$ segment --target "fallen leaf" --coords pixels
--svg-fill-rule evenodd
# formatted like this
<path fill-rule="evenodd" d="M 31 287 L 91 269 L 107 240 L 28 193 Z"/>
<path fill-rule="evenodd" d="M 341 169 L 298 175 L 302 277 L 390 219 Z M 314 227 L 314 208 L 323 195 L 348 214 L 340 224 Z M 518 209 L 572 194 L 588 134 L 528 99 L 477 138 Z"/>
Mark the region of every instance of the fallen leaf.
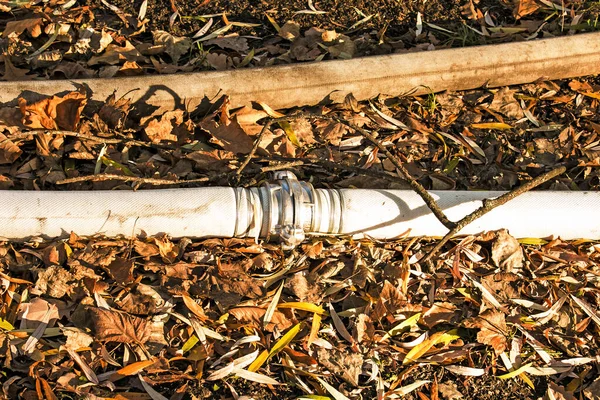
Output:
<path fill-rule="evenodd" d="M 34 103 L 30 104 L 23 98 L 18 98 L 19 107 L 23 117 L 22 122 L 25 126 L 35 129 L 63 129 L 71 131 L 75 130 L 79 122 L 81 114 L 87 102 L 86 95 L 78 91 L 72 91 L 63 96 L 53 96 Z"/>
<path fill-rule="evenodd" d="M 292 41 L 300 36 L 300 25 L 297 23 L 293 21 L 287 21 L 280 29 L 278 33 L 281 37 L 290 41 Z"/>
<path fill-rule="evenodd" d="M 106 268 L 106 269 L 115 281 L 121 284 L 125 284 L 133 282 L 133 274 L 134 264 L 132 260 L 129 260 L 122 257 L 116 257 Z"/>
<path fill-rule="evenodd" d="M 129 315 L 125 313 L 111 310 L 107 310 L 95 307 L 88 307 L 87 311 L 90 316 L 91 325 L 96 339 L 100 341 L 139 344 L 145 344 L 150 338 L 152 333 L 151 328 L 146 320 L 139 317 Z"/>
<path fill-rule="evenodd" d="M 239 321 L 244 324 L 250 324 L 258 329 L 262 329 L 263 321 L 266 309 L 257 307 L 236 307 L 228 310 L 228 313 L 233 316 Z M 271 332 L 276 328 L 280 331 L 282 331 L 290 327 L 293 322 L 288 319 L 281 311 L 274 311 L 273 315 L 264 330 Z"/>
<path fill-rule="evenodd" d="M 516 119 L 520 119 L 524 117 L 524 113 L 521 107 L 517 101 L 514 96 L 515 90 L 512 90 L 507 87 L 503 87 L 494 94 L 493 102 L 487 107 L 493 111 L 499 112 L 508 117 Z"/>
<path fill-rule="evenodd" d="M 541 7 L 535 0 L 519 0 L 516 6 L 513 10 L 513 15 L 517 20 L 522 18 L 535 12 Z"/>
<path fill-rule="evenodd" d="M 429 328 L 431 328 L 436 325 L 440 323 L 450 323 L 455 315 L 456 310 L 456 306 L 454 304 L 447 302 L 441 302 L 437 303 L 434 303 L 431 308 L 422 314 L 422 319 L 424 324 Z"/>
<path fill-rule="evenodd" d="M 34 79 L 37 75 L 27 75 L 31 71 L 28 69 L 18 68 L 13 65 L 9 57 L 5 56 L 2 56 L 4 63 L 4 73 L 2 76 L 2 80 L 9 81 L 21 81 Z"/>
<path fill-rule="evenodd" d="M 102 64 L 114 65 L 123 63 L 127 61 L 132 62 L 143 62 L 146 58 L 127 40 L 124 47 L 114 44 L 109 44 L 106 48 L 105 52 L 100 55 L 90 58 L 87 64 L 91 66 Z"/>
<path fill-rule="evenodd" d="M 169 141 L 176 142 L 178 138 L 173 132 L 176 127 L 184 123 L 184 114 L 183 110 L 167 111 L 159 118 L 161 119 L 155 118 L 151 119 L 144 128 L 145 133 L 152 142 L 157 143 L 164 141 Z"/>
<path fill-rule="evenodd" d="M 225 150 L 233 153 L 244 154 L 249 153 L 253 146 L 254 141 L 249 137 L 236 120 L 231 121 L 228 123 L 218 123 L 212 119 L 203 121 L 199 124 L 202 128 L 210 133 L 213 137 L 212 141 L 220 146 Z"/>
<path fill-rule="evenodd" d="M 0 132 L 0 164 L 11 164 L 17 160 L 20 156 L 22 154 L 22 150 L 13 142 L 7 138 L 4 134 Z"/>
<path fill-rule="evenodd" d="M 440 383 L 438 389 L 443 399 L 450 400 L 454 400 L 462 398 L 463 396 L 458 390 L 456 383 L 452 382 L 443 382 L 445 383 Z"/>
<path fill-rule="evenodd" d="M 158 30 L 153 32 L 153 36 L 154 44 L 160 46 L 164 46 L 166 52 L 171 58 L 172 62 L 176 64 L 179 60 L 183 54 L 187 53 L 190 49 L 192 44 L 192 39 L 185 37 L 178 37 L 164 31 Z"/>
<path fill-rule="evenodd" d="M 503 312 L 492 310 L 488 310 L 478 316 L 464 322 L 467 328 L 479 328 L 480 330 L 477 335 L 477 341 L 480 343 L 490 345 L 495 351 L 496 355 L 499 355 L 504 352 L 507 346 L 507 340 L 508 330 L 505 319 L 505 316 Z"/>
<path fill-rule="evenodd" d="M 31 18 L 27 19 L 19 19 L 14 21 L 10 21 L 6 22 L 6 25 L 2 35 L 5 38 L 14 33 L 17 37 L 21 34 L 26 30 L 30 33 L 31 36 L 35 38 L 39 36 L 42 32 L 41 28 L 42 24 L 42 18 Z"/>
<path fill-rule="evenodd" d="M 510 235 L 506 229 L 502 229 L 495 232 L 496 237 L 492 244 L 492 253 L 491 258 L 497 266 L 505 272 L 519 272 L 523 267 L 524 258 L 522 249 L 520 244 L 514 237 Z"/>

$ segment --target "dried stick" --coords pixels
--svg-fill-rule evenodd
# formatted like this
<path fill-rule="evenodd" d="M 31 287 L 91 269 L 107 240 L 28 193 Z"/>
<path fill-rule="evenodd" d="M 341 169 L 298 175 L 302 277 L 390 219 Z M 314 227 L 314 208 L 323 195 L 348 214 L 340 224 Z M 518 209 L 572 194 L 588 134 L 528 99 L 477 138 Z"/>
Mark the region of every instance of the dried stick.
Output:
<path fill-rule="evenodd" d="M 345 125 L 355 130 L 377 147 L 381 152 L 385 154 L 395 167 L 401 171 L 409 185 L 423 200 L 428 207 L 440 222 L 449 229 L 454 229 L 456 226 L 456 222 L 450 221 L 437 204 L 435 200 L 423 186 L 416 180 L 412 177 L 408 171 L 402 164 L 396 156 L 394 155 L 384 146 L 370 133 L 366 130 L 337 117 L 330 117 L 332 120 Z"/>
<path fill-rule="evenodd" d="M 174 185 L 194 183 L 207 182 L 215 178 L 205 177 L 188 180 L 171 180 L 151 178 L 145 178 L 141 177 L 111 174 L 99 174 L 95 175 L 89 175 L 63 179 L 56 182 L 57 185 L 69 184 L 74 183 L 93 181 L 97 182 L 109 180 L 119 180 L 125 182 L 135 182 L 140 184 L 163 185 Z"/>
<path fill-rule="evenodd" d="M 463 228 L 492 210 L 504 204 L 522 194 L 559 175 L 563 174 L 566 170 L 566 166 L 561 166 L 539 176 L 513 190 L 493 199 L 484 199 L 481 207 L 464 217 L 456 223 L 456 226 L 447 233 L 421 261 L 425 263 L 431 260 L 444 245 L 456 234 Z"/>
<path fill-rule="evenodd" d="M 235 174 L 238 178 L 254 156 L 265 133 L 271 126 L 275 120 L 269 119 L 263 126 L 260 132 L 255 141 L 251 150 L 248 154 L 245 159 L 240 166 L 235 172 Z"/>
<path fill-rule="evenodd" d="M 150 148 L 156 148 L 166 150 L 172 150 L 183 149 L 179 147 L 172 146 L 155 143 L 146 142 L 134 139 L 120 138 L 102 138 L 94 136 L 83 135 L 73 131 L 55 130 L 32 130 L 34 131 L 20 132 L 7 136 L 6 140 L 15 140 L 24 139 L 30 136 L 34 136 L 42 134 L 57 135 L 62 135 L 70 137 L 75 137 L 79 139 L 93 141 L 102 144 L 125 144 Z M 3 140 L 0 144 L 2 144 Z"/>

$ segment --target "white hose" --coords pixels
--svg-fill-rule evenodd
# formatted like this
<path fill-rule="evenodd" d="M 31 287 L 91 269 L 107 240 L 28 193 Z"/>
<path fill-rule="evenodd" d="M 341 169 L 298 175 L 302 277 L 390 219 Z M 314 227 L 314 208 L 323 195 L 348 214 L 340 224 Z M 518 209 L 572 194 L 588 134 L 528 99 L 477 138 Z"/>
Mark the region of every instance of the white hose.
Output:
<path fill-rule="evenodd" d="M 22 240 L 33 236 L 65 237 L 72 231 L 83 236 L 101 234 L 109 236 L 166 233 L 174 237 L 251 237 L 278 238 L 292 247 L 303 240 L 306 234 L 326 234 L 352 236 L 356 238 L 391 239 L 403 236 L 442 236 L 448 231 L 435 217 L 415 192 L 403 190 L 329 189 L 313 189 L 309 183 L 297 181 L 292 173 L 280 173 L 276 182 L 252 189 L 218 187 L 187 189 L 146 190 L 134 192 L 120 191 L 64 192 L 0 191 L 0 237 Z M 580 238 L 600 239 L 600 192 L 536 192 L 526 193 L 495 209 L 462 230 L 461 234 L 475 234 L 483 231 L 507 228 L 515 237 L 547 237 L 553 235 L 568 239 Z M 478 208 L 482 199 L 497 197 L 504 192 L 468 191 L 440 191 L 431 193 L 449 218 L 456 221 Z"/>

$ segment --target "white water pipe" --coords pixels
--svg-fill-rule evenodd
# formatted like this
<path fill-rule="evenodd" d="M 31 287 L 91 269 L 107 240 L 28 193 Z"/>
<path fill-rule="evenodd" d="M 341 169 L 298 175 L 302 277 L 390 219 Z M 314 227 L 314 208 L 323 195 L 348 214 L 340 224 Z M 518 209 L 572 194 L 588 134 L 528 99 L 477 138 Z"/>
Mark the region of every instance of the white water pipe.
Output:
<path fill-rule="evenodd" d="M 331 189 L 314 189 L 309 183 L 297 181 L 292 173 L 278 173 L 277 181 L 258 188 L 238 188 L 216 187 L 185 189 L 146 190 L 134 192 L 121 191 L 65 192 L 0 191 L 0 236 L 13 240 L 34 236 L 65 237 L 72 231 L 80 235 L 135 235 L 143 231 L 151 236 L 163 232 L 175 237 L 251 237 L 278 238 L 290 246 L 296 245 L 308 234 L 350 235 L 356 238 L 391 239 L 403 236 L 442 236 L 448 231 L 435 217 L 415 192 L 403 190 Z M 545 191 L 526 193 L 491 211 L 462 230 L 460 234 L 475 234 L 483 231 L 507 228 L 514 237 L 546 237 L 557 234 L 564 239 L 584 238 L 600 240 L 600 192 Z M 478 208 L 483 199 L 497 197 L 504 192 L 468 191 L 439 191 L 431 193 L 449 218 L 456 221 Z"/>
<path fill-rule="evenodd" d="M 10 102 L 21 96 L 28 97 L 32 92 L 47 95 L 74 90 L 76 86 L 89 88 L 92 100 L 103 102 L 117 89 L 117 96 L 124 95 L 141 108 L 145 105 L 171 110 L 175 107 L 192 110 L 205 99 L 214 99 L 224 94 L 229 95 L 232 107 L 249 105 L 253 102 L 264 102 L 274 109 L 316 104 L 328 96 L 334 101 L 341 101 L 350 92 L 360 101 L 382 94 L 396 96 L 408 92 L 419 94 L 449 90 L 466 90 L 484 86 L 493 87 L 528 83 L 541 79 L 552 80 L 588 75 L 600 74 L 600 32 L 561 37 L 500 44 L 366 57 L 347 60 L 337 60 L 225 71 L 200 72 L 166 76 L 156 75 L 103 79 L 39 80 L 20 82 L 0 82 L 0 102 Z"/>

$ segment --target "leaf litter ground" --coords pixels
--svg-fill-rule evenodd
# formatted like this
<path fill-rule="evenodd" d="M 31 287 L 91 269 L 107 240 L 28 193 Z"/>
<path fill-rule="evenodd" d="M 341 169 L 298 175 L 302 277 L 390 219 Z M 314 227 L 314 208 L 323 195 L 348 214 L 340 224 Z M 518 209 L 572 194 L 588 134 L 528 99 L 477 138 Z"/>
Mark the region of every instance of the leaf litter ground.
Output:
<path fill-rule="evenodd" d="M 435 239 L 421 238 L 382 243 L 341 238 L 312 238 L 290 252 L 274 244 L 236 239 L 172 239 L 167 236 L 103 237 L 81 238 L 76 235 L 53 241 L 33 237 L 28 243 L 0 242 L 1 289 L 0 340 L 4 396 L 8 398 L 332 398 L 487 399 L 510 398 L 598 398 L 600 389 L 598 358 L 599 244 L 593 241 L 528 238 L 517 241 L 504 230 L 454 239 L 429 266 L 417 262 L 435 243 Z M 372 131 L 428 189 L 493 189 L 508 190 L 556 166 L 566 165 L 567 173 L 543 185 L 544 190 L 598 190 L 600 81 L 589 78 L 498 89 L 357 101 L 350 95 L 343 104 L 327 104 L 300 110 L 281 110 L 290 122 L 273 125 L 263 136 L 258 151 L 241 175 L 235 174 L 269 117 L 281 116 L 267 105 L 231 110 L 225 97 L 199 110 L 171 110 L 161 115 L 144 115 L 128 102 L 126 94 L 117 92 L 102 104 L 89 104 L 86 94 L 77 91 L 39 100 L 13 99 L 0 109 L 0 187 L 15 190 L 137 189 L 261 183 L 272 170 L 291 169 L 318 187 L 407 188 L 392 164 L 355 131 L 329 117 L 335 117 Z M 79 57 L 77 64 L 87 69 L 93 56 L 105 58 L 91 65 L 92 74 L 106 73 L 152 61 L 135 46 L 116 40 L 120 46 Z M 153 32 L 152 39 L 169 58 L 155 60 L 179 68 L 189 60 L 180 39 Z M 127 16 L 103 6 L 94 10 L 120 29 L 132 29 Z M 15 52 L 5 59 L 5 72 L 31 74 Z M 26 28 L 10 43 L 18 48 L 48 21 Z M 33 74 L 45 75 L 71 61 L 62 60 L 54 66 L 33 68 Z M 295 45 L 280 32 L 275 39 L 284 44 L 283 53 Z M 91 35 L 89 43 L 109 41 L 99 30 Z M 514 40 L 517 31 L 498 40 Z"/>

